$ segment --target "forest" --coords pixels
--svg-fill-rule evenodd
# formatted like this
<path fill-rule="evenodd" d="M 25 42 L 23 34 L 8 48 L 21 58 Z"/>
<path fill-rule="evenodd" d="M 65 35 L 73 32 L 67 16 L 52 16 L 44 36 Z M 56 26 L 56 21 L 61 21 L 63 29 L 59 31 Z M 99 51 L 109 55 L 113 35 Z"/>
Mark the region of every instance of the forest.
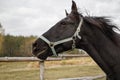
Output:
<path fill-rule="evenodd" d="M 7 34 L 9 35 L 4 35 L 4 36 L 0 34 L 0 57 L 7 57 L 5 56 L 10 57 L 16 57 L 20 56 L 18 57 L 29 56 L 33 56 L 31 50 L 32 52 L 31 48 L 32 50 L 32 44 L 36 39 L 38 37 L 34 36 L 28 36 L 30 37 L 21 36 L 14 36 Z"/>

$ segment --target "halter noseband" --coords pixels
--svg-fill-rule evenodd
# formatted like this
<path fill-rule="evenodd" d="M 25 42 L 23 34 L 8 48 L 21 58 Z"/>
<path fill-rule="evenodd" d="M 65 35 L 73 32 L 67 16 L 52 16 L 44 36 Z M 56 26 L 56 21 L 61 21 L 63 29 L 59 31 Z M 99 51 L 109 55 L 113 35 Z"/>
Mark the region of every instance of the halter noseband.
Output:
<path fill-rule="evenodd" d="M 75 40 L 78 36 L 79 39 L 81 39 L 81 36 L 79 34 L 83 21 L 83 20 L 82 16 L 81 19 L 77 28 L 76 31 L 73 36 L 65 39 L 54 42 L 50 41 L 42 35 L 42 36 L 39 37 L 48 44 L 51 49 L 52 52 L 54 56 L 58 56 L 56 52 L 54 47 L 57 45 L 70 41 L 73 41 L 72 48 L 73 49 L 77 46 L 75 44 Z M 39 55 L 39 52 L 37 56 L 39 56 L 41 53 Z"/>

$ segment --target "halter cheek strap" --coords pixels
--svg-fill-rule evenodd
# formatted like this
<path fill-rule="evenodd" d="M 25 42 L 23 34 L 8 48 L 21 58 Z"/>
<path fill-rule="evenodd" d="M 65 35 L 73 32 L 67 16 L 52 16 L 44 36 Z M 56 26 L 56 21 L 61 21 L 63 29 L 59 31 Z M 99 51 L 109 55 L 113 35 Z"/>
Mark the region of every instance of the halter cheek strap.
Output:
<path fill-rule="evenodd" d="M 72 48 L 72 49 L 76 48 L 75 41 L 77 37 L 80 39 L 81 39 L 81 36 L 79 34 L 83 21 L 83 18 L 81 18 L 80 22 L 76 30 L 76 31 L 72 37 L 68 38 L 58 41 L 54 42 L 50 41 L 42 35 L 42 36 L 39 37 L 48 44 L 51 49 L 52 52 L 54 56 L 58 56 L 54 47 L 57 45 L 61 44 L 66 42 L 73 41 Z M 38 57 L 40 55 L 39 53 Z"/>

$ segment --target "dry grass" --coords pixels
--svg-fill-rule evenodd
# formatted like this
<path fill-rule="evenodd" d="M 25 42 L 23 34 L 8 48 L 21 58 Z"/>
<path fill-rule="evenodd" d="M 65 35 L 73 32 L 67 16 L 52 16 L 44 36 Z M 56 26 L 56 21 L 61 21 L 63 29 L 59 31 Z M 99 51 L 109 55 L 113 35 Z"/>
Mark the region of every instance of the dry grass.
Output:
<path fill-rule="evenodd" d="M 99 75 L 103 74 L 103 73 L 100 68 L 96 65 L 92 59 L 88 57 L 84 57 L 86 58 L 78 58 L 74 59 L 76 58 L 66 60 L 58 61 L 51 61 L 45 62 L 45 80 L 56 80 L 60 78 L 68 78 L 73 77 L 88 76 Z M 0 80 L 39 80 L 39 63 L 37 62 L 1 62 L 0 65 Z"/>
<path fill-rule="evenodd" d="M 82 66 L 89 65 L 87 66 L 94 65 L 98 65 L 91 59 L 93 58 L 87 57 L 83 57 L 79 58 L 74 58 L 65 60 L 57 61 L 49 61 L 45 62 L 45 63 L 46 68 L 55 67 L 62 66 L 65 65 L 63 66 L 68 65 L 66 66 L 71 65 L 77 65 Z M 29 68 L 39 68 L 39 62 L 31 62 L 26 66 Z"/>

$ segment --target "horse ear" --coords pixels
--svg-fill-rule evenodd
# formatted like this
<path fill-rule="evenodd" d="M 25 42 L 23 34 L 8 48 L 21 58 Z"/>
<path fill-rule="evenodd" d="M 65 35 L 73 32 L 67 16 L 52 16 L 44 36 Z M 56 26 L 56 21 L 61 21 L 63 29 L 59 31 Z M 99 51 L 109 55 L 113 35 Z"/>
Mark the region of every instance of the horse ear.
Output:
<path fill-rule="evenodd" d="M 75 1 L 72 0 L 72 7 L 71 8 L 72 12 L 75 12 L 76 14 L 77 10 L 77 7 Z"/>
<path fill-rule="evenodd" d="M 66 9 L 65 10 L 66 16 L 68 16 L 69 15 Z"/>

